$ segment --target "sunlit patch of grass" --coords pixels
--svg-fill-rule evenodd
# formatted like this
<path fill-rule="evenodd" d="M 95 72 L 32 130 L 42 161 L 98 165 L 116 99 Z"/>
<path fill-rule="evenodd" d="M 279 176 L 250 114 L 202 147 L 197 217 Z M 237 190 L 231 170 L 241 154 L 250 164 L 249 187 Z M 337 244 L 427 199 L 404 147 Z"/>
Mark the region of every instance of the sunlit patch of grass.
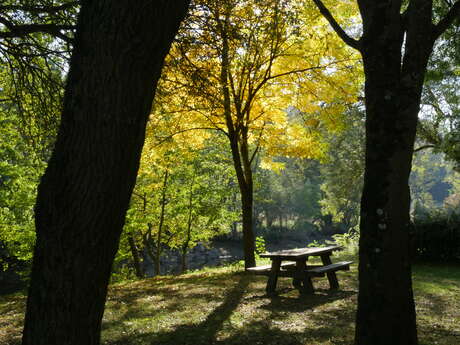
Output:
<path fill-rule="evenodd" d="M 23 325 L 23 318 L 25 307 L 25 303 L 26 297 L 22 294 L 12 294 L 14 295 L 2 296 L 0 298 L 0 345 L 13 345 L 20 344 L 21 338 L 21 332 Z"/>
<path fill-rule="evenodd" d="M 434 344 L 447 345 L 460 344 L 460 265 L 420 264 L 415 266 L 414 273 L 414 290 L 418 322 L 418 328 L 422 345 L 430 345 Z"/>
<path fill-rule="evenodd" d="M 244 344 L 291 345 L 348 345 L 353 344 L 355 314 L 357 299 L 357 263 L 353 264 L 350 271 L 338 272 L 340 291 L 329 291 L 326 278 L 314 279 L 315 295 L 302 296 L 293 288 L 289 279 L 280 279 L 278 285 L 279 296 L 269 298 L 265 293 L 266 277 L 245 274 L 241 263 L 225 267 L 211 268 L 178 276 L 164 276 L 133 282 L 118 283 L 110 286 L 103 322 L 102 344 L 109 345 L 189 345 L 211 344 L 228 345 Z M 418 316 L 420 345 L 449 345 L 460 344 L 460 267 L 445 265 L 417 265 L 414 269 L 414 291 Z M 16 345 L 20 343 L 25 297 L 21 295 L 0 297 L 0 345 Z M 350 259 L 339 253 L 334 261 Z"/>

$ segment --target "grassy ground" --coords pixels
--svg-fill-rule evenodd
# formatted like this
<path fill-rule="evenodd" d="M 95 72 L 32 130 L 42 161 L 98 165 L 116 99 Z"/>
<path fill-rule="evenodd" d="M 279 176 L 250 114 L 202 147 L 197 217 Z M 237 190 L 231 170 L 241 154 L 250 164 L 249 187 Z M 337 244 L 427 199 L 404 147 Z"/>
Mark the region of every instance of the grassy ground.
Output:
<path fill-rule="evenodd" d="M 243 274 L 240 267 L 227 267 L 192 273 L 186 275 L 155 278 L 129 283 L 111 285 L 103 322 L 102 343 L 108 345 L 160 344 L 164 345 L 211 344 L 229 345 L 233 344 L 304 345 L 349 345 L 353 343 L 354 321 L 357 293 L 357 283 L 356 264 L 350 272 L 338 272 L 341 291 L 329 292 L 326 279 L 321 278 L 314 281 L 316 295 L 302 297 L 291 287 L 288 279 L 279 279 L 279 297 L 269 299 L 264 293 L 266 277 Z M 414 287 L 418 319 L 420 345 L 460 345 L 460 266 L 417 265 L 414 270 Z M 0 345 L 19 345 L 25 297 L 21 294 L 0 297 Z"/>

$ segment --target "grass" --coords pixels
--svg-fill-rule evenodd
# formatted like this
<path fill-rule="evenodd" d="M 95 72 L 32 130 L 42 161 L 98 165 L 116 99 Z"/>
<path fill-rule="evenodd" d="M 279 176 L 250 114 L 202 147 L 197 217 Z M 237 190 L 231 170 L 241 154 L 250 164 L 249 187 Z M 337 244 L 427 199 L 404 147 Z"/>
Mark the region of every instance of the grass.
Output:
<path fill-rule="evenodd" d="M 357 294 L 357 283 L 356 264 L 351 271 L 338 273 L 341 290 L 333 292 L 328 290 L 327 279 L 321 278 L 314 281 L 316 292 L 314 296 L 301 296 L 292 288 L 288 279 L 280 279 L 278 288 L 280 295 L 272 299 L 265 296 L 265 277 L 244 274 L 241 267 L 233 266 L 203 270 L 180 276 L 168 276 L 127 283 L 113 284 L 110 289 L 103 321 L 102 344 L 111 345 L 143 345 L 160 344 L 164 345 L 211 344 L 230 345 L 234 344 L 303 345 L 348 345 L 353 344 L 354 322 Z M 460 266 L 418 265 L 414 268 L 414 289 L 418 319 L 420 345 L 460 345 Z M 0 297 L 0 345 L 19 345 L 25 299 L 22 293 Z"/>

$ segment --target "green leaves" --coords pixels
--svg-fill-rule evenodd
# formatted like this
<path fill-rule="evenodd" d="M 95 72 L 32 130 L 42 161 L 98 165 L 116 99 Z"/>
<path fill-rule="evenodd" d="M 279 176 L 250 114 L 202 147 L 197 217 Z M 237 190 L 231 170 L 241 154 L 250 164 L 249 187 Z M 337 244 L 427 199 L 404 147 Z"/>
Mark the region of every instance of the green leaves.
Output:
<path fill-rule="evenodd" d="M 237 220 L 238 213 L 234 211 L 234 196 L 237 192 L 233 169 L 228 162 L 229 158 L 225 150 L 226 143 L 222 141 L 223 137 L 216 134 L 209 139 L 204 141 L 203 146 L 199 149 L 192 147 L 186 148 L 168 143 L 166 150 L 163 155 L 157 156 L 150 154 L 156 148 L 148 147 L 144 148 L 142 164 L 126 221 L 123 237 L 132 236 L 141 251 L 150 246 L 154 251 L 148 255 L 155 254 L 164 248 L 179 249 L 184 252 L 193 247 L 199 242 L 205 242 L 216 236 L 230 231 L 232 223 Z M 127 240 L 123 240 L 118 256 L 118 260 L 127 257 L 129 251 Z M 168 177 L 165 184 L 164 176 L 167 171 Z"/>
<path fill-rule="evenodd" d="M 45 164 L 40 158 L 24 141 L 18 130 L 18 118 L 7 116 L 0 110 L 0 144 L 0 241 L 5 244 L 9 254 L 23 260 L 30 260 L 35 239 L 33 206 L 39 177 L 43 171 Z"/>

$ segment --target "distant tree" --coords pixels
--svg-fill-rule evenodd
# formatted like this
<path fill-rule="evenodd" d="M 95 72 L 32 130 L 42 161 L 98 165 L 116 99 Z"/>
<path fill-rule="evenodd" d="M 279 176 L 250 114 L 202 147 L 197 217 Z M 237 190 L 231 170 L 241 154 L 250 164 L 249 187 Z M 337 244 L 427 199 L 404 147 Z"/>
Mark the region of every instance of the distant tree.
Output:
<path fill-rule="evenodd" d="M 359 209 L 364 173 L 364 141 L 365 133 L 364 114 L 356 108 L 354 112 L 349 112 L 345 130 L 329 136 L 329 144 L 328 157 L 325 164 L 321 165 L 321 171 L 324 181 L 321 188 L 324 193 L 324 197 L 321 201 L 323 213 L 332 215 L 335 222 L 340 222 L 349 229 L 359 226 Z M 411 195 L 411 213 L 414 206 L 426 208 L 441 207 L 446 197 L 457 190 L 456 175 L 451 162 L 445 160 L 442 154 L 436 153 L 431 150 L 420 150 L 414 154 L 409 182 Z M 418 146 L 423 146 L 418 139 Z"/>
<path fill-rule="evenodd" d="M 435 48 L 429 62 L 427 72 L 424 90 L 422 95 L 423 115 L 419 120 L 417 132 L 418 136 L 422 141 L 416 147 L 416 151 L 429 148 L 435 151 L 444 153 L 446 158 L 454 162 L 458 166 L 460 166 L 460 94 L 459 90 L 460 80 L 459 72 L 460 68 L 460 43 L 459 39 L 460 27 L 457 20 L 446 32 L 443 39 L 436 42 Z M 435 16 L 440 16 L 445 9 L 446 3 L 440 2 L 435 8 Z"/>
<path fill-rule="evenodd" d="M 216 133 L 210 136 L 200 136 L 198 131 L 179 134 L 159 145 L 155 137 L 162 131 L 151 127 L 144 148 L 136 186 L 133 194 L 123 237 L 132 238 L 124 243 L 128 244 L 136 267 L 136 256 L 146 252 L 154 264 L 156 274 L 161 274 L 160 259 L 163 249 L 178 249 L 181 253 L 182 261 L 181 270 L 185 271 L 187 267 L 187 251 L 201 241 L 207 241 L 216 236 L 230 231 L 230 226 L 238 214 L 231 211 L 231 197 L 234 191 L 231 187 L 234 177 L 228 163 L 229 157 L 223 153 L 222 145 L 225 145 Z M 125 248 L 120 248 L 125 254 L 129 251 Z"/>
<path fill-rule="evenodd" d="M 324 34 L 325 21 L 305 6 L 305 1 L 278 1 L 230 0 L 220 1 L 198 0 L 193 2 L 191 14 L 185 22 L 167 60 L 165 71 L 161 82 L 167 101 L 161 102 L 167 105 L 162 112 L 192 119 L 188 128 L 212 128 L 226 135 L 231 152 L 241 197 L 243 242 L 245 267 L 255 266 L 253 219 L 254 172 L 257 155 L 264 150 L 265 165 L 273 165 L 269 158 L 278 155 L 307 158 L 318 158 L 325 152 L 316 128 L 319 122 L 327 123 L 331 129 L 340 123 L 339 117 L 349 103 L 353 103 L 356 97 L 356 80 L 353 67 L 357 60 L 338 38 Z M 299 34 L 305 30 L 311 32 L 310 37 L 303 37 Z M 289 106 L 298 111 L 288 112 Z M 344 13 L 345 18 L 351 17 L 349 13 Z"/>
<path fill-rule="evenodd" d="M 6 113 L 0 108 L 0 227 L 0 241 L 7 251 L 9 257 L 14 257 L 21 260 L 31 262 L 32 252 L 35 241 L 35 237 L 33 213 L 33 206 L 35 201 L 36 189 L 39 179 L 45 168 L 45 163 L 40 155 L 35 152 L 32 147 L 27 144 L 18 130 L 21 126 L 19 116 L 11 112 Z M 0 261 L 0 271 L 2 263 Z"/>
<path fill-rule="evenodd" d="M 22 344 L 27 345 L 62 345 L 99 344 L 102 319 L 109 278 L 139 164 L 148 116 L 150 112 L 157 81 L 160 76 L 163 61 L 188 5 L 187 0 L 137 1 L 84 1 L 81 8 L 67 82 L 60 127 L 54 150 L 45 173 L 40 182 L 35 212 L 35 219 L 37 235 L 25 319 Z"/>
<path fill-rule="evenodd" d="M 320 185 L 321 177 L 319 173 L 319 163 L 314 160 L 280 157 L 277 161 L 285 166 L 280 171 L 274 171 L 270 169 L 259 169 L 255 171 L 255 216 L 259 221 L 260 226 L 264 225 L 269 228 L 275 225 L 281 227 L 308 230 L 305 225 L 312 222 L 320 215 L 320 209 L 318 203 L 321 196 Z"/>
<path fill-rule="evenodd" d="M 357 1 L 362 20 L 362 36 L 358 39 L 353 38 L 343 29 L 321 0 L 312 0 L 336 32 L 346 43 L 360 52 L 363 59 L 365 77 L 366 139 L 365 174 L 360 216 L 359 291 L 355 344 L 360 345 L 414 345 L 418 343 L 417 337 L 415 309 L 412 290 L 410 252 L 411 231 L 409 215 L 410 196 L 408 183 L 423 85 L 428 61 L 436 41 L 460 14 L 460 1 L 445 1 L 444 11 L 433 24 L 433 0 L 423 0 Z"/>
<path fill-rule="evenodd" d="M 35 1 L 5 0 L 0 5 L 0 61 L 1 69 L 0 86 L 2 90 L 1 103 L 5 111 L 15 118 L 18 114 L 21 120 L 18 126 L 24 141 L 33 145 L 36 152 L 48 159 L 58 129 L 64 86 L 64 80 L 72 48 L 77 15 L 80 5 L 80 1 L 55 1 L 39 0 Z"/>
<path fill-rule="evenodd" d="M 333 133 L 327 136 L 327 140 L 329 144 L 329 148 L 327 157 L 321 167 L 321 174 L 323 181 L 321 188 L 324 196 L 320 203 L 323 214 L 332 216 L 333 221 L 340 223 L 347 231 L 358 226 L 359 222 L 359 207 L 363 184 L 364 172 L 364 144 L 365 134 L 364 113 L 358 108 L 348 110 L 344 130 L 339 133 Z"/>
<path fill-rule="evenodd" d="M 4 0 L 0 5 L 0 128 L 2 140 L 0 144 L 0 239 L 10 255 L 25 261 L 30 261 L 35 240 L 33 209 L 38 181 L 45 167 L 53 145 L 59 121 L 59 114 L 62 103 L 64 69 L 70 55 L 79 1 L 70 1 L 50 2 L 41 0 L 30 2 L 15 0 Z"/>
<path fill-rule="evenodd" d="M 456 182 L 457 174 L 453 169 L 454 167 L 452 162 L 446 161 L 444 155 L 440 153 L 435 153 L 430 150 L 423 150 L 415 153 L 412 166 L 412 170 L 410 178 L 411 194 L 412 203 L 417 203 L 419 207 L 422 207 L 426 209 L 442 207 L 446 198 L 457 191 L 458 182 Z"/>

